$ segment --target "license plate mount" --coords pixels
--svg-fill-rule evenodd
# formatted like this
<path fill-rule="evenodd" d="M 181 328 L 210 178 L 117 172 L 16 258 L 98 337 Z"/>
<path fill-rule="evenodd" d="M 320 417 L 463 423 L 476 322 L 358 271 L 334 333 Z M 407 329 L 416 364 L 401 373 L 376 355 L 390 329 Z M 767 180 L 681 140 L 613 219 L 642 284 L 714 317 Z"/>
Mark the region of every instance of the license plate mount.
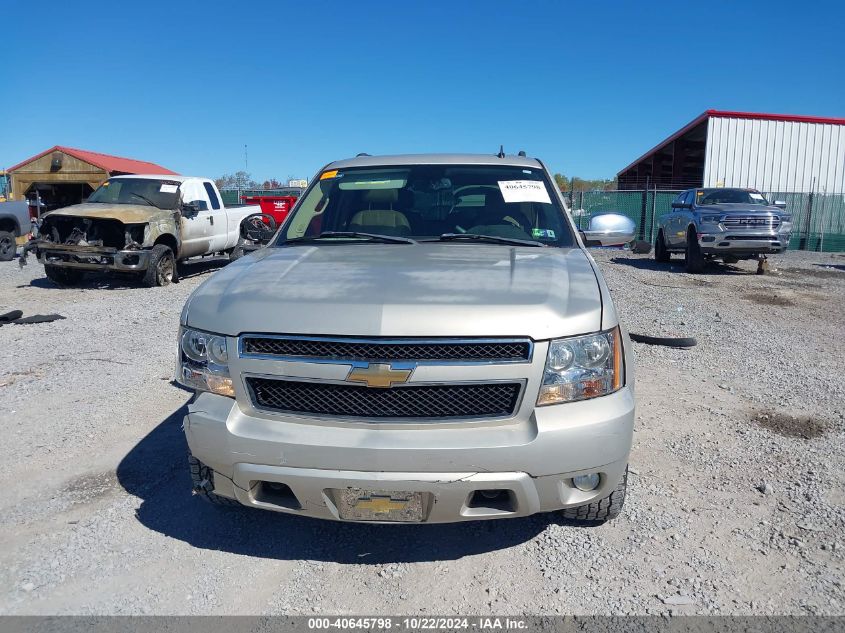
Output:
<path fill-rule="evenodd" d="M 339 515 L 342 519 L 353 521 L 419 522 L 424 521 L 424 493 L 420 492 L 354 488 L 334 490 L 335 498 Z"/>

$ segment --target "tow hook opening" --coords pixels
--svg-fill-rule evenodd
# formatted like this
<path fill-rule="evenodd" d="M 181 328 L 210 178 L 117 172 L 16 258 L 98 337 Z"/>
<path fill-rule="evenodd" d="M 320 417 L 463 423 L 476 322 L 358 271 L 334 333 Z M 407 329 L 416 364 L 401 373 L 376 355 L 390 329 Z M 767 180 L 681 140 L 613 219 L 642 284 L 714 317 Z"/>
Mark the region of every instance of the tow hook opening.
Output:
<path fill-rule="evenodd" d="M 513 491 L 509 490 L 493 489 L 485 489 L 481 490 L 475 490 L 470 497 L 466 507 L 485 511 L 506 512 L 516 512 L 517 507 L 516 496 Z"/>
<path fill-rule="evenodd" d="M 254 489 L 253 497 L 255 501 L 292 510 L 298 510 L 302 507 L 298 500 L 289 486 L 279 482 L 260 481 L 256 482 L 251 482 L 250 487 Z"/>

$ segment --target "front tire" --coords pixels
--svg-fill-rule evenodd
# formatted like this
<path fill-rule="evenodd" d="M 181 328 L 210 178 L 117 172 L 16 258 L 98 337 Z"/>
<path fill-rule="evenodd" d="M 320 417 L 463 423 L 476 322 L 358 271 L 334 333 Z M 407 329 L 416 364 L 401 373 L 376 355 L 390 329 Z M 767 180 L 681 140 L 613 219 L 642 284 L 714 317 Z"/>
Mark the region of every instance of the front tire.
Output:
<path fill-rule="evenodd" d="M 5 231 L 0 231 L 0 261 L 9 261 L 14 258 L 17 248 L 15 237 L 11 232 Z"/>
<path fill-rule="evenodd" d="M 654 252 L 655 254 L 655 260 L 660 263 L 670 263 L 670 254 L 667 248 L 666 248 L 663 231 L 659 231 L 655 240 Z"/>
<path fill-rule="evenodd" d="M 214 471 L 189 453 L 188 459 L 194 494 L 201 497 L 205 501 L 215 505 L 226 506 L 237 506 L 241 504 L 236 500 L 221 496 L 214 493 Z"/>
<path fill-rule="evenodd" d="M 45 273 L 46 277 L 58 285 L 66 287 L 73 286 L 79 283 L 84 276 L 84 272 L 79 270 L 51 265 L 45 265 Z"/>
<path fill-rule="evenodd" d="M 700 273 L 703 271 L 705 263 L 704 257 L 701 251 L 701 248 L 698 242 L 696 233 L 694 229 L 690 229 L 687 234 L 687 241 L 685 255 L 685 266 L 686 272 L 693 274 Z"/>
<path fill-rule="evenodd" d="M 177 271 L 175 257 L 172 250 L 167 246 L 163 244 L 157 244 L 152 249 L 148 268 L 143 274 L 142 281 L 145 286 L 150 287 L 165 286 L 177 280 Z"/>
<path fill-rule="evenodd" d="M 243 248 L 244 244 L 244 238 L 239 236 L 236 246 L 230 251 L 229 256 L 229 261 L 232 262 L 237 260 L 244 256 L 244 252 Z"/>
<path fill-rule="evenodd" d="M 591 503 L 561 510 L 563 517 L 568 520 L 583 525 L 598 525 L 615 518 L 620 514 L 623 507 L 626 495 L 628 469 L 626 465 L 625 472 L 613 492 L 605 498 Z"/>

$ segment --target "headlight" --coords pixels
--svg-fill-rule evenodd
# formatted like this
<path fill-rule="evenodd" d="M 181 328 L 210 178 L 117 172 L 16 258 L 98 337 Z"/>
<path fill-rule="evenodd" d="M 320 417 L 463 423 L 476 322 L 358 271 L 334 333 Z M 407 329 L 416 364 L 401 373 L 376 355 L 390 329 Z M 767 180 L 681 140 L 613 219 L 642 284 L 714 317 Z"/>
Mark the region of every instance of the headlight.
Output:
<path fill-rule="evenodd" d="M 592 335 L 554 340 L 550 342 L 543 379 L 537 402 L 538 406 L 577 401 L 610 394 L 621 388 L 624 383 L 621 334 L 618 327 L 609 331 Z"/>
<path fill-rule="evenodd" d="M 223 336 L 181 327 L 179 339 L 179 356 L 177 370 L 177 381 L 184 386 L 201 391 L 207 391 L 229 397 L 235 397 L 232 379 L 229 374 L 228 361 L 227 339 Z"/>
<path fill-rule="evenodd" d="M 703 215 L 701 218 L 702 223 L 713 224 L 718 224 L 720 221 L 720 215 Z"/>

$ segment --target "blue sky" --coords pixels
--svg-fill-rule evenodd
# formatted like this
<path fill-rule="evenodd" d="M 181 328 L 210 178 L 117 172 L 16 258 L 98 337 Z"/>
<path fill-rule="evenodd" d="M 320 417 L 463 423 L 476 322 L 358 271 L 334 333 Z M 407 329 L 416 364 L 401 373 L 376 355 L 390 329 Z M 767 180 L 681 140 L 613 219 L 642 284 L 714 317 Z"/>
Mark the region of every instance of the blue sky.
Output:
<path fill-rule="evenodd" d="M 588 178 L 611 177 L 637 156 L 708 108 L 845 117 L 844 4 L 833 2 L 515 2 L 475 1 L 377 2 L 187 1 L 101 2 L 3 0 L 0 48 L 6 79 L 0 93 L 0 166 L 9 166 L 56 143 L 153 161 L 182 173 L 214 177 L 244 168 L 243 145 L 248 144 L 249 170 L 256 179 L 310 176 L 326 162 L 365 151 L 373 154 L 442 151 L 495 152 L 502 143 L 511 154 L 522 149 L 545 160 L 551 170 Z"/>

